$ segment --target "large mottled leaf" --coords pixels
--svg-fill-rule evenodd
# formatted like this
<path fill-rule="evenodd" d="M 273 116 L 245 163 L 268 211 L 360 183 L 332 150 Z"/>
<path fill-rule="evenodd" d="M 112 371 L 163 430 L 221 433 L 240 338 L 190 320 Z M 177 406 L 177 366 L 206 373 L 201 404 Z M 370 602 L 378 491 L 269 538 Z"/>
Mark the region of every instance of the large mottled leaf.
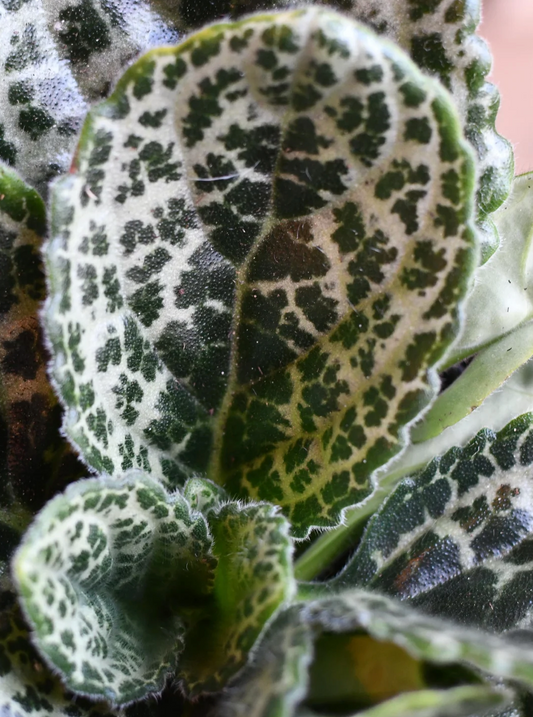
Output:
<path fill-rule="evenodd" d="M 300 619 L 300 608 L 295 606 L 281 612 L 271 624 L 261 639 L 246 669 L 228 685 L 217 707 L 217 716 L 222 717 L 292 717 L 296 706 L 305 696 L 308 684 L 308 670 L 312 657 L 313 650 L 311 629 Z"/>
<path fill-rule="evenodd" d="M 239 495 L 279 503 L 290 518 L 296 535 L 305 535 L 310 525 L 334 525 L 342 509 L 372 492 L 371 474 L 401 449 L 403 428 L 434 395 L 428 368 L 441 357 L 456 331 L 456 308 L 474 261 L 470 226 L 472 163 L 447 97 L 437 82 L 422 75 L 403 53 L 355 23 L 327 10 L 307 9 L 212 27 L 177 48 L 152 52 L 128 71 L 109 100 L 89 115 L 71 176 L 56 184 L 52 206 L 52 238 L 47 248 L 51 295 L 46 308 L 46 322 L 54 353 L 53 374 L 68 410 L 64 429 L 94 468 L 111 472 L 137 465 L 170 485 L 179 484 L 196 471 Z"/>
<path fill-rule="evenodd" d="M 0 159 L 17 168 L 23 177 L 45 194 L 48 180 L 67 170 L 81 124 L 87 110 L 87 102 L 105 94 L 125 66 L 143 51 L 158 45 L 175 42 L 180 35 L 171 21 L 162 19 L 147 0 L 121 0 L 111 3 L 88 0 L 4 0 L 0 5 L 0 67 L 2 71 L 0 86 Z"/>
<path fill-rule="evenodd" d="M 496 433 L 485 429 L 463 448 L 453 448 L 413 477 L 402 481 L 370 523 L 356 555 L 334 583 L 338 585 L 363 585 L 407 599 L 427 611 L 452 618 L 460 623 L 477 625 L 496 632 L 530 626 L 533 589 L 532 547 L 533 541 L 533 502 L 530 466 L 533 459 L 533 414 L 524 414 Z"/>
<path fill-rule="evenodd" d="M 352 633 L 364 628 L 374 639 L 395 643 L 415 657 L 439 664 L 458 662 L 476 668 L 497 678 L 505 678 L 518 681 L 529 687 L 533 684 L 533 647 L 521 645 L 512 639 L 493 635 L 427 615 L 395 599 L 366 590 L 353 589 L 344 591 L 330 597 L 325 597 L 309 603 L 302 609 L 302 619 L 309 624 L 318 627 L 327 633 Z"/>
<path fill-rule="evenodd" d="M 115 714 L 102 704 L 90 704 L 85 701 L 74 698 L 68 694 L 57 678 L 53 676 L 38 656 L 30 642 L 27 628 L 16 606 L 14 595 L 4 592 L 1 596 L 0 629 L 0 713 L 4 717 L 78 717 L 111 717 Z"/>
<path fill-rule="evenodd" d="M 199 609 L 212 586 L 214 563 L 207 523 L 199 513 L 194 513 L 180 495 L 168 496 L 160 486 L 138 475 L 128 479 L 103 481 L 94 479 L 78 482 L 48 504 L 27 533 L 14 559 L 14 573 L 24 611 L 32 626 L 36 647 L 72 690 L 116 703 L 128 702 L 162 688 L 167 676 L 175 671 L 178 655 L 182 651 L 188 612 Z"/>
<path fill-rule="evenodd" d="M 295 583 L 292 576 L 292 547 L 289 535 L 289 525 L 273 506 L 266 504 L 256 504 L 243 507 L 235 503 L 230 503 L 208 513 L 208 521 L 213 537 L 213 552 L 217 559 L 217 563 L 211 602 L 204 618 L 199 621 L 188 635 L 184 655 L 178 677 L 184 681 L 187 691 L 194 695 L 202 691 L 217 692 L 246 662 L 248 654 L 267 621 L 278 608 L 295 596 Z"/>
<path fill-rule="evenodd" d="M 22 182 L 12 170 L 0 164 L 0 563 L 7 560 L 20 532 L 27 524 L 31 515 L 68 480 L 79 476 L 79 466 L 59 433 L 61 422 L 60 407 L 46 376 L 46 359 L 38 316 L 41 301 L 45 294 L 45 284 L 39 252 L 45 223 L 45 207 L 37 193 Z"/>

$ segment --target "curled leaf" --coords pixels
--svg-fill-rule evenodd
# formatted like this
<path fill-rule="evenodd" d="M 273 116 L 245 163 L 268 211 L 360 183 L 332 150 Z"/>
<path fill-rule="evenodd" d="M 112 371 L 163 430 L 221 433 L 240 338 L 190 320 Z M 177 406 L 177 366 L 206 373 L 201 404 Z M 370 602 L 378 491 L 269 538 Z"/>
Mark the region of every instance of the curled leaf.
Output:
<path fill-rule="evenodd" d="M 192 512 L 184 499 L 177 494 L 169 498 L 161 487 L 139 476 L 104 482 L 96 479 L 78 482 L 48 504 L 27 533 L 15 557 L 13 568 L 24 611 L 34 630 L 34 640 L 43 657 L 59 672 L 69 689 L 117 704 L 126 703 L 162 689 L 168 675 L 174 672 L 182 649 L 188 611 L 201 605 L 212 585 L 214 562 L 211 552 L 211 541 L 206 522 L 200 514 Z"/>

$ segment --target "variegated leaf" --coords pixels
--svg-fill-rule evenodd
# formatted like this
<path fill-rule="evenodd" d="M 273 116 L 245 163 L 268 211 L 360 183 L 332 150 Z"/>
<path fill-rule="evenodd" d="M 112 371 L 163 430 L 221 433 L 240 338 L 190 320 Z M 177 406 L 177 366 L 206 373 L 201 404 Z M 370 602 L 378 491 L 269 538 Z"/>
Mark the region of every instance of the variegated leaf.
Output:
<path fill-rule="evenodd" d="M 530 466 L 533 460 L 533 414 L 526 414 L 511 422 L 496 434 L 486 428 L 463 448 L 453 448 L 413 477 L 403 480 L 370 523 L 359 549 L 349 565 L 334 582 L 343 585 L 363 585 L 408 599 L 426 611 L 449 617 L 460 623 L 477 625 L 496 632 L 531 626 L 531 597 L 533 593 L 533 501 Z"/>
<path fill-rule="evenodd" d="M 404 427 L 434 395 L 428 368 L 441 357 L 456 331 L 456 309 L 475 258 L 470 227 L 472 164 L 448 98 L 436 81 L 423 76 L 401 52 L 355 23 L 327 10 L 307 9 L 208 28 L 179 47 L 150 53 L 126 73 L 110 100 L 89 114 L 72 176 L 57 183 L 52 204 L 52 239 L 46 249 L 51 292 L 45 318 L 54 354 L 53 373 L 68 412 L 64 428 L 94 469 L 114 472 L 136 465 L 169 485 L 181 484 L 193 472 L 204 474 L 237 495 L 279 503 L 292 521 L 295 536 L 304 536 L 311 525 L 334 525 L 342 509 L 366 497 L 372 490 L 371 474 L 401 448 Z"/>
<path fill-rule="evenodd" d="M 409 652 L 412 656 L 438 664 L 459 662 L 478 669 L 499 679 L 504 678 L 518 681 L 530 688 L 533 683 L 533 646 L 522 646 L 514 640 L 486 633 L 427 615 L 396 599 L 368 590 L 352 589 L 308 603 L 302 610 L 302 619 L 309 624 L 316 626 L 327 633 L 352 633 L 362 629 L 378 640 L 392 642 Z"/>
<path fill-rule="evenodd" d="M 70 695 L 42 662 L 30 642 L 27 628 L 16 605 L 14 595 L 4 592 L 1 596 L 2 610 L 0 614 L 0 714 L 5 717 L 118 717 L 117 713 L 111 711 L 103 704 L 91 704 Z"/>
<path fill-rule="evenodd" d="M 217 707 L 217 717 L 292 717 L 296 706 L 302 701 L 306 694 L 308 683 L 308 670 L 312 656 L 312 637 L 310 628 L 300 620 L 300 608 L 295 606 L 281 612 L 270 625 L 258 644 L 245 670 L 228 685 Z"/>
<path fill-rule="evenodd" d="M 87 0 L 4 0 L 0 5 L 0 67 L 3 73 L 0 85 L 0 159 L 15 167 L 23 177 L 45 195 L 48 181 L 67 169 L 79 130 L 88 107 L 87 102 L 105 95 L 124 67 L 142 52 L 154 46 L 176 42 L 180 34 L 171 21 L 162 19 L 147 0 L 108 2 L 95 2 Z"/>
<path fill-rule="evenodd" d="M 45 294 L 45 284 L 39 252 L 45 223 L 45 210 L 43 202 L 35 191 L 23 183 L 14 171 L 0 164 L 0 545 L 0 564 L 9 560 L 9 554 L 18 541 L 18 534 L 27 526 L 32 514 L 68 480 L 73 480 L 80 475 L 80 466 L 60 434 L 61 417 L 60 407 L 46 376 L 46 355 L 38 319 L 39 305 Z"/>
<path fill-rule="evenodd" d="M 80 481 L 49 503 L 29 530 L 15 556 L 13 568 L 24 611 L 32 626 L 36 645 L 43 656 L 61 675 L 66 685 L 74 691 L 119 704 L 132 701 L 162 688 L 168 675 L 175 671 L 178 655 L 182 650 L 188 612 L 200 609 L 212 585 L 215 561 L 211 554 L 211 540 L 205 518 L 194 512 L 180 495 L 168 496 L 161 487 L 137 474 L 126 479 Z"/>
<path fill-rule="evenodd" d="M 481 13 L 481 0 L 326 0 L 317 0 L 317 4 L 337 8 L 351 17 L 366 24 L 404 49 L 418 66 L 426 72 L 437 77 L 451 93 L 460 113 L 466 136 L 475 150 L 478 161 L 478 227 L 482 235 L 483 259 L 487 259 L 498 245 L 498 233 L 489 214 L 498 208 L 509 194 L 514 170 L 512 146 L 495 131 L 495 121 L 499 106 L 499 92 L 495 86 L 485 81 L 492 59 L 487 45 L 475 32 Z M 306 4 L 300 0 L 234 0 L 209 4 L 188 0 L 182 0 L 179 13 L 193 24 L 201 24 L 228 14 L 237 18 L 241 13 L 294 7 Z"/>
<path fill-rule="evenodd" d="M 188 693 L 194 695 L 203 692 L 217 692 L 246 662 L 249 653 L 267 621 L 280 606 L 291 600 L 295 593 L 295 583 L 292 576 L 292 545 L 289 536 L 289 523 L 269 504 L 254 504 L 243 507 L 235 503 L 230 503 L 208 514 L 208 521 L 213 537 L 213 552 L 218 560 L 211 603 L 204 618 L 198 621 L 187 636 L 185 649 L 178 676 L 184 683 Z"/>

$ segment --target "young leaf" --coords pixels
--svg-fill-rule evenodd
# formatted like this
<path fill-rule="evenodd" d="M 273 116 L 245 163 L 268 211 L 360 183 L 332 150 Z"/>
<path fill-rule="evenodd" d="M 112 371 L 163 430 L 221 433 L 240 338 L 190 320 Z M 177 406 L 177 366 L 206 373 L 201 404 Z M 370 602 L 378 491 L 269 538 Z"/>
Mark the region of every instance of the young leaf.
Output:
<path fill-rule="evenodd" d="M 177 494 L 169 497 L 161 487 L 139 475 L 121 480 L 90 480 L 78 482 L 48 504 L 26 535 L 14 559 L 13 569 L 24 611 L 32 626 L 36 645 L 43 656 L 61 675 L 68 689 L 118 704 L 132 701 L 162 688 L 167 676 L 175 671 L 178 656 L 182 648 L 188 610 L 200 608 L 212 584 L 214 564 L 207 524 L 200 514 L 192 512 L 184 499 Z"/>
<path fill-rule="evenodd" d="M 224 486 L 232 494 L 281 504 L 297 536 L 304 536 L 310 527 L 335 525 L 343 508 L 364 499 L 373 490 L 371 475 L 401 449 L 404 428 L 435 394 L 428 370 L 442 355 L 456 330 L 456 309 L 475 259 L 469 222 L 473 186 L 471 158 L 447 96 L 436 81 L 422 75 L 400 51 L 347 18 L 316 7 L 211 27 L 176 48 L 151 52 L 126 73 L 111 98 L 89 115 L 72 175 L 56 184 L 52 206 L 52 237 L 46 252 L 51 283 L 45 321 L 54 353 L 53 373 L 68 412 L 64 428 L 92 467 L 112 473 L 136 465 L 169 485 L 181 484 L 195 471 Z"/>
<path fill-rule="evenodd" d="M 312 655 L 312 638 L 310 628 L 300 620 L 300 607 L 295 606 L 279 613 L 270 625 L 258 644 L 245 670 L 228 685 L 217 707 L 217 716 L 222 717 L 292 717 L 296 705 L 305 697 L 308 681 L 308 669 Z"/>
<path fill-rule="evenodd" d="M 115 714 L 104 705 L 93 704 L 87 705 L 68 694 L 57 678 L 53 676 L 39 658 L 30 642 L 27 628 L 15 603 L 14 595 L 3 592 L 0 598 L 2 606 L 0 614 L 0 714 L 6 717 L 89 717 L 111 717 Z"/>
<path fill-rule="evenodd" d="M 409 652 L 412 656 L 438 664 L 460 662 L 477 668 L 498 678 L 506 678 L 522 682 L 530 688 L 533 683 L 533 650 L 512 640 L 471 629 L 427 615 L 399 601 L 372 591 L 353 589 L 306 604 L 302 611 L 302 620 L 329 633 L 352 633 L 364 628 L 376 640 L 393 642 Z"/>
<path fill-rule="evenodd" d="M 208 521 L 213 537 L 213 552 L 218 561 L 216 569 L 211 603 L 204 619 L 199 620 L 188 635 L 178 677 L 184 681 L 187 692 L 193 695 L 203 692 L 217 692 L 246 662 L 247 656 L 267 621 L 280 606 L 289 601 L 295 595 L 295 583 L 292 576 L 292 544 L 289 537 L 289 523 L 269 504 L 258 504 L 242 507 L 234 502 L 208 514 Z"/>
<path fill-rule="evenodd" d="M 335 585 L 362 585 L 406 599 L 432 613 L 449 617 L 460 623 L 476 625 L 497 632 L 530 625 L 533 588 L 531 548 L 533 541 L 533 500 L 528 468 L 533 459 L 533 414 L 524 414 L 497 433 L 484 429 L 463 448 L 453 448 L 413 477 L 403 480 L 370 523 L 356 555 L 335 581 Z"/>
<path fill-rule="evenodd" d="M 177 41 L 179 34 L 170 22 L 162 20 L 146 0 L 137 0 L 134 7 L 126 0 L 110 3 L 99 3 L 88 0 L 79 3 L 50 0 L 14 0 L 0 5 L 0 64 L 5 74 L 0 86 L 0 159 L 15 167 L 25 179 L 38 188 L 44 197 L 49 180 L 67 169 L 77 136 L 87 109 L 87 102 L 106 94 L 111 83 L 135 56 L 151 47 Z"/>
<path fill-rule="evenodd" d="M 45 207 L 38 194 L 22 182 L 14 171 L 0 164 L 0 541 L 1 545 L 0 562 L 9 561 L 9 554 L 18 541 L 19 534 L 27 525 L 33 513 L 67 481 L 79 477 L 80 467 L 59 432 L 61 423 L 60 407 L 46 376 L 46 358 L 38 315 L 40 304 L 45 294 L 45 283 L 39 251 L 45 224 Z"/>

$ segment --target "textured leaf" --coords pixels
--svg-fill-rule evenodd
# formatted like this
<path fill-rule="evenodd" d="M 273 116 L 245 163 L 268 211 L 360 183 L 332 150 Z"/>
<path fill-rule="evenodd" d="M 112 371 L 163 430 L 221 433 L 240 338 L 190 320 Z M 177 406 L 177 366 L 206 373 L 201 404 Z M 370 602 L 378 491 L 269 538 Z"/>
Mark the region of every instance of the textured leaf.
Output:
<path fill-rule="evenodd" d="M 86 100 L 93 100 L 108 92 L 110 84 L 134 57 L 151 47 L 177 41 L 179 34 L 172 24 L 162 19 L 146 0 L 121 0 L 111 3 L 88 0 L 5 0 L 0 6 L 0 65 L 4 73 L 0 87 L 0 159 L 17 168 L 23 177 L 45 194 L 48 181 L 66 170 L 87 108 Z"/>
<path fill-rule="evenodd" d="M 497 433 L 485 429 L 463 448 L 453 448 L 413 477 L 402 482 L 371 521 L 357 553 L 336 582 L 345 585 L 363 585 L 408 599 L 426 611 L 451 617 L 458 622 L 480 626 L 496 632 L 530 625 L 533 588 L 532 552 L 533 534 L 532 494 L 528 468 L 533 458 L 533 414 L 524 414 Z"/>
<path fill-rule="evenodd" d="M 437 77 L 451 93 L 459 110 L 466 136 L 476 151 L 478 162 L 479 187 L 478 192 L 478 226 L 481 231 L 483 243 L 483 259 L 487 259 L 498 245 L 498 234 L 489 215 L 499 207 L 509 194 L 513 177 L 514 162 L 511 144 L 496 132 L 495 123 L 500 101 L 498 89 L 484 80 L 491 67 L 491 55 L 485 42 L 475 34 L 481 12 L 481 0 L 396 0 L 388 2 L 381 0 L 319 0 L 318 4 L 337 8 L 356 20 L 367 24 L 377 32 L 392 40 L 408 53 L 416 64 L 425 72 Z M 306 4 L 297 0 L 229 0 L 212 3 L 199 3 L 194 0 L 182 0 L 179 13 L 192 24 L 201 24 L 226 15 L 237 17 L 244 12 L 285 8 Z"/>
<path fill-rule="evenodd" d="M 28 532 L 14 559 L 14 572 L 24 610 L 33 628 L 36 644 L 47 661 L 58 671 L 70 689 L 115 703 L 129 702 L 151 691 L 161 691 L 168 673 L 175 671 L 177 656 L 182 651 L 187 611 L 202 604 L 212 582 L 214 561 L 210 553 L 211 543 L 207 526 L 201 514 L 192 512 L 184 499 L 177 494 L 169 498 L 161 487 L 137 475 L 125 480 L 90 480 L 78 482 L 47 505 Z"/>
<path fill-rule="evenodd" d="M 0 164 L 0 564 L 8 559 L 11 551 L 18 541 L 19 532 L 26 527 L 32 514 L 68 480 L 78 478 L 80 467 L 59 433 L 61 422 L 60 407 L 46 376 L 46 359 L 38 317 L 40 302 L 45 296 L 45 284 L 39 252 L 45 221 L 44 205 L 37 193 L 22 182 L 12 170 Z"/>
<path fill-rule="evenodd" d="M 310 625 L 315 625 L 329 633 L 352 633 L 362 628 L 376 639 L 393 642 L 409 652 L 412 656 L 439 664 L 458 662 L 477 668 L 498 678 L 507 678 L 520 681 L 529 686 L 533 683 L 533 648 L 520 645 L 514 640 L 488 634 L 429 616 L 397 600 L 374 592 L 354 589 L 345 591 L 329 598 L 322 598 L 305 606 L 302 612 L 302 619 Z"/>
<path fill-rule="evenodd" d="M 4 717 L 77 717 L 112 717 L 113 713 L 103 705 L 85 704 L 83 700 L 77 700 L 67 693 L 57 678 L 53 677 L 37 655 L 29 640 L 27 628 L 14 601 L 14 596 L 4 591 L 1 596 L 2 608 L 0 615 L 0 713 Z"/>
<path fill-rule="evenodd" d="M 312 655 L 312 642 L 310 629 L 300 619 L 300 607 L 292 607 L 279 614 L 262 637 L 254 652 L 251 662 L 238 678 L 228 685 L 217 709 L 217 714 L 221 717 L 292 717 L 295 706 L 305 697 L 308 680 L 308 669 Z"/>
<path fill-rule="evenodd" d="M 424 467 L 436 456 L 443 455 L 452 447 L 466 444 L 484 427 L 497 432 L 504 428 L 510 421 L 533 409 L 533 365 L 529 361 L 514 372 L 498 391 L 494 392 L 474 411 L 458 422 L 450 426 L 436 437 L 417 444 L 410 445 L 398 460 L 391 463 L 386 476 L 380 483 L 394 480 L 408 475 Z"/>
<path fill-rule="evenodd" d="M 278 607 L 292 598 L 295 592 L 295 584 L 292 575 L 292 549 L 287 521 L 269 504 L 241 506 L 233 502 L 207 515 L 213 538 L 213 552 L 218 560 L 213 591 L 213 600 L 203 620 L 199 621 L 188 636 L 179 677 L 184 680 L 188 692 L 194 695 L 202 691 L 217 692 L 245 663 L 249 652 L 267 621 Z"/>
<path fill-rule="evenodd" d="M 427 369 L 439 359 L 455 333 L 456 307 L 474 259 L 469 224 L 472 164 L 447 98 L 434 80 L 423 77 L 403 54 L 354 23 L 328 11 L 309 9 L 216 26 L 191 38 L 179 48 L 152 52 L 126 73 L 110 100 L 92 112 L 83 133 L 73 175 L 56 184 L 52 209 L 53 237 L 47 248 L 51 295 L 45 313 L 54 355 L 53 372 L 68 412 L 64 428 L 92 467 L 112 473 L 135 465 L 173 486 L 194 472 L 206 475 L 235 495 L 279 503 L 291 520 L 296 536 L 305 536 L 310 525 L 333 525 L 344 507 L 365 498 L 372 491 L 371 474 L 401 448 L 403 428 L 434 395 Z"/>

